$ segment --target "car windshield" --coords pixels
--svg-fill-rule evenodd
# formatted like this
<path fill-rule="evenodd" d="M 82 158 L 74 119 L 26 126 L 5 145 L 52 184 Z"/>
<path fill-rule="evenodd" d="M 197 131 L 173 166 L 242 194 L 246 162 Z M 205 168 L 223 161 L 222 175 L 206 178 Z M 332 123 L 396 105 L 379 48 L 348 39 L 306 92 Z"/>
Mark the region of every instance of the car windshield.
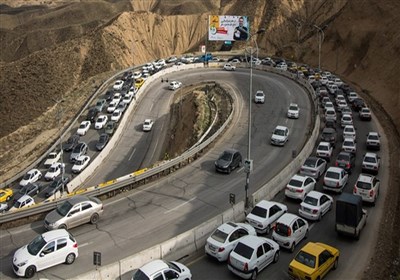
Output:
<path fill-rule="evenodd" d="M 25 180 L 29 180 L 31 178 L 31 174 L 28 173 L 24 175 L 23 179 Z"/>
<path fill-rule="evenodd" d="M 99 140 L 100 143 L 102 143 L 106 142 L 107 138 L 106 136 L 102 135 Z"/>
<path fill-rule="evenodd" d="M 302 181 L 297 180 L 295 179 L 291 179 L 288 185 L 295 187 L 301 187 L 302 185 Z"/>
<path fill-rule="evenodd" d="M 213 239 L 219 242 L 224 243 L 228 236 L 228 234 L 219 230 L 220 229 L 216 229 L 212 235 L 211 236 Z"/>
<path fill-rule="evenodd" d="M 253 253 L 254 249 L 248 246 L 247 245 L 240 242 L 239 242 L 236 247 L 235 246 L 234 252 L 243 257 L 247 259 L 251 259 L 251 257 Z"/>
<path fill-rule="evenodd" d="M 59 206 L 56 210 L 57 213 L 62 216 L 66 216 L 70 210 L 73 206 L 69 201 L 65 201 L 64 203 Z"/>
<path fill-rule="evenodd" d="M 255 206 L 251 212 L 251 214 L 264 218 L 268 217 L 267 216 L 267 209 L 257 206 Z"/>
<path fill-rule="evenodd" d="M 74 141 L 74 137 L 73 139 L 72 137 L 68 139 L 67 142 L 68 144 L 72 144 Z"/>
<path fill-rule="evenodd" d="M 353 146 L 354 145 L 352 141 L 344 141 L 343 144 L 343 146 Z"/>
<path fill-rule="evenodd" d="M 289 231 L 289 227 L 286 225 L 285 224 L 277 223 L 276 225 L 275 232 L 280 235 L 283 236 L 288 236 Z"/>
<path fill-rule="evenodd" d="M 372 163 L 376 163 L 376 161 L 374 157 L 365 157 L 364 160 L 364 162 Z"/>
<path fill-rule="evenodd" d="M 52 159 L 56 158 L 56 154 L 50 153 L 52 154 L 49 154 L 48 158 L 51 159 Z"/>
<path fill-rule="evenodd" d="M 233 155 L 232 153 L 228 152 L 224 152 L 221 156 L 220 158 L 221 160 L 230 161 L 232 159 Z"/>
<path fill-rule="evenodd" d="M 336 172 L 328 171 L 327 171 L 325 176 L 328 178 L 335 179 L 339 180 L 338 179 L 340 178 L 340 174 Z"/>
<path fill-rule="evenodd" d="M 316 258 L 316 256 L 310 254 L 303 251 L 301 251 L 296 255 L 295 260 L 311 268 L 315 268 Z"/>
<path fill-rule="evenodd" d="M 304 166 L 309 167 L 315 167 L 316 165 L 316 159 L 307 159 L 304 164 Z"/>
<path fill-rule="evenodd" d="M 318 150 L 327 151 L 328 150 L 328 146 L 326 145 L 320 145 L 318 148 Z"/>
<path fill-rule="evenodd" d="M 310 196 L 306 196 L 304 200 L 304 203 L 306 203 L 313 206 L 317 206 L 318 204 L 318 199 Z"/>
<path fill-rule="evenodd" d="M 59 167 L 53 166 L 49 168 L 49 172 L 52 173 L 56 172 L 58 168 Z"/>
<path fill-rule="evenodd" d="M 274 132 L 275 135 L 284 136 L 285 135 L 285 131 L 280 129 L 276 129 Z"/>
<path fill-rule="evenodd" d="M 36 256 L 40 251 L 46 244 L 46 242 L 43 238 L 42 235 L 39 235 L 28 244 L 27 249 L 30 254 Z"/>
<path fill-rule="evenodd" d="M 368 139 L 371 140 L 377 140 L 380 138 L 378 136 L 374 135 L 369 135 Z"/>
<path fill-rule="evenodd" d="M 176 271 L 181 272 L 181 270 L 178 266 L 171 262 L 166 261 L 166 263 L 169 267 L 171 269 Z"/>
<path fill-rule="evenodd" d="M 371 188 L 371 184 L 369 183 L 358 181 L 357 180 L 356 187 L 359 188 L 367 190 L 370 190 Z"/>
<path fill-rule="evenodd" d="M 81 124 L 79 128 L 85 128 L 86 125 L 85 124 Z"/>
<path fill-rule="evenodd" d="M 257 91 L 256 96 L 261 97 L 264 95 L 262 92 L 258 92 Z"/>
<path fill-rule="evenodd" d="M 297 106 L 291 106 L 290 105 L 289 110 L 296 111 L 297 111 Z"/>

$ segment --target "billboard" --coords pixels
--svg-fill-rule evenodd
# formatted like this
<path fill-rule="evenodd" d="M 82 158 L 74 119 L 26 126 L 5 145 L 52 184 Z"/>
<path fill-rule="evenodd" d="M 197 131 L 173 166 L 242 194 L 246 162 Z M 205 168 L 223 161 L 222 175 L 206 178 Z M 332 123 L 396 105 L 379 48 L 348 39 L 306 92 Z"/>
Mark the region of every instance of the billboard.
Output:
<path fill-rule="evenodd" d="M 243 16 L 212 15 L 209 16 L 208 35 L 208 41 L 245 41 L 249 39 L 250 29 L 248 16 Z"/>

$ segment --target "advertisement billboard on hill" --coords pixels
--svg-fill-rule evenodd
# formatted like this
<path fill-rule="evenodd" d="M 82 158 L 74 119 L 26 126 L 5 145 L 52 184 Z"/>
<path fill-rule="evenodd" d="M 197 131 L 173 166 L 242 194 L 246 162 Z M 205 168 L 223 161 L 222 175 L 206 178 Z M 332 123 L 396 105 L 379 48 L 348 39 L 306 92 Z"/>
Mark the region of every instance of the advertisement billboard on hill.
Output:
<path fill-rule="evenodd" d="M 217 15 L 209 15 L 208 36 L 208 41 L 247 41 L 249 38 L 250 27 L 249 20 L 247 16 L 239 16 Z"/>

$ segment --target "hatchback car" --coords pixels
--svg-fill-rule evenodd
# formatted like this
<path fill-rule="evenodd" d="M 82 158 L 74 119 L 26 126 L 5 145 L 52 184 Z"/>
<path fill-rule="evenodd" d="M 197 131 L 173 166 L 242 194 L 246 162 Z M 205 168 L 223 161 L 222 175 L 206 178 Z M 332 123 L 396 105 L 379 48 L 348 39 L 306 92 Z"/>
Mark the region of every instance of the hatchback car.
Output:
<path fill-rule="evenodd" d="M 362 172 L 376 174 L 379 172 L 380 164 L 380 157 L 375 153 L 371 153 L 369 152 L 365 154 L 362 163 Z"/>
<path fill-rule="evenodd" d="M 363 201 L 369 202 L 375 205 L 377 199 L 379 195 L 380 185 L 380 180 L 375 177 L 375 176 L 368 174 L 361 173 L 358 178 L 356 182 L 353 190 L 353 194 L 361 196 Z"/>
<path fill-rule="evenodd" d="M 34 200 L 31 196 L 27 195 L 23 195 L 15 201 L 13 205 L 10 209 L 10 211 L 12 211 L 19 210 L 23 208 L 27 208 L 31 206 L 35 205 L 35 201 Z"/>
<path fill-rule="evenodd" d="M 90 157 L 86 155 L 82 155 L 77 158 L 73 166 L 72 167 L 72 173 L 79 173 L 83 171 L 89 164 L 90 160 Z"/>
<path fill-rule="evenodd" d="M 347 172 L 350 174 L 351 174 L 352 170 L 355 166 L 355 154 L 343 151 L 339 153 L 336 159 L 335 166 L 338 167 L 342 168 Z"/>
<path fill-rule="evenodd" d="M 364 121 L 371 121 L 372 117 L 371 116 L 371 112 L 369 108 L 368 107 L 364 107 L 360 109 L 359 114 L 359 118 Z"/>
<path fill-rule="evenodd" d="M 145 119 L 143 125 L 143 131 L 151 131 L 152 127 L 154 123 L 155 122 L 151 119 Z"/>
<path fill-rule="evenodd" d="M 380 150 L 380 137 L 379 133 L 375 132 L 369 132 L 367 136 L 366 144 L 366 148 L 368 149 L 375 150 Z"/>
<path fill-rule="evenodd" d="M 254 102 L 257 103 L 263 103 L 261 104 L 265 103 L 265 94 L 262 90 L 258 90 L 255 95 L 254 98 Z"/>
<path fill-rule="evenodd" d="M 103 128 L 106 124 L 108 120 L 108 116 L 106 115 L 100 115 L 97 119 L 95 125 L 95 129 L 97 129 L 98 130 Z"/>
<path fill-rule="evenodd" d="M 179 280 L 191 280 L 192 276 L 189 268 L 179 262 L 171 261 L 157 260 L 153 260 L 140 268 L 133 271 L 132 280 L 141 280 L 145 279 L 152 280 L 170 279 Z"/>
<path fill-rule="evenodd" d="M 316 154 L 317 156 L 326 160 L 329 162 L 331 158 L 333 152 L 333 148 L 329 142 L 320 142 L 318 146 L 317 145 Z"/>
<path fill-rule="evenodd" d="M 355 140 L 352 138 L 345 138 L 342 144 L 342 151 L 343 151 L 351 153 L 356 154 L 357 148 Z"/>
<path fill-rule="evenodd" d="M 279 245 L 274 241 L 267 238 L 255 236 L 245 236 L 238 242 L 229 256 L 228 263 L 228 269 L 235 274 L 244 279 L 255 279 L 259 273 L 271 263 L 276 263 L 279 259 Z"/>
<path fill-rule="evenodd" d="M 307 221 L 300 217 L 294 214 L 286 213 L 280 217 L 276 223 L 272 235 L 272 239 L 278 243 L 282 247 L 288 249 L 292 252 L 294 251 L 296 245 L 300 243 L 303 239 L 308 237 L 309 226 Z"/>
<path fill-rule="evenodd" d="M 318 179 L 325 171 L 327 167 L 327 161 L 321 158 L 317 157 L 310 156 L 312 157 L 307 158 L 305 162 L 303 164 L 300 169 L 300 175 L 303 175 L 311 177 L 315 179 Z"/>
<path fill-rule="evenodd" d="M 316 182 L 313 178 L 307 176 L 297 175 L 298 174 L 294 175 L 286 186 L 285 191 L 285 196 L 294 199 L 298 199 L 303 200 L 306 195 L 311 191 L 314 190 Z"/>
<path fill-rule="evenodd" d="M 33 183 L 41 179 L 42 177 L 42 173 L 37 169 L 32 169 L 26 173 L 22 179 L 19 184 L 21 186 L 25 186 L 30 183 Z"/>
<path fill-rule="evenodd" d="M 62 263 L 72 264 L 78 256 L 78 245 L 74 237 L 64 229 L 60 229 L 58 230 L 50 231 L 39 235 L 28 244 L 23 246 L 14 253 L 13 262 L 13 270 L 16 275 L 28 278 L 32 278 L 35 274 L 37 272 Z"/>
<path fill-rule="evenodd" d="M 270 141 L 272 145 L 282 146 L 286 145 L 285 144 L 288 140 L 289 134 L 289 130 L 287 127 L 278 125 L 273 132 L 272 136 Z"/>
<path fill-rule="evenodd" d="M 339 250 L 329 245 L 323 243 L 313 242 L 309 242 L 296 254 L 295 258 L 291 261 L 289 265 L 288 272 L 289 276 L 294 279 L 306 279 L 313 280 L 322 279 L 326 276 L 329 271 L 338 267 L 338 262 L 340 253 Z"/>
<path fill-rule="evenodd" d="M 81 195 L 77 195 L 70 198 L 64 202 L 60 205 L 54 210 L 47 214 L 44 220 L 44 227 L 48 230 L 52 230 L 61 228 L 68 229 L 87 223 L 96 224 L 103 212 L 103 205 L 101 200 L 95 197 L 90 197 Z"/>
<path fill-rule="evenodd" d="M 356 142 L 356 130 L 354 126 L 352 125 L 346 125 L 343 130 L 343 139 L 348 138 L 353 138 Z"/>
<path fill-rule="evenodd" d="M 77 134 L 81 136 L 85 135 L 89 129 L 91 124 L 91 122 L 89 121 L 82 121 L 80 125 L 77 130 Z"/>
<path fill-rule="evenodd" d="M 70 136 L 66 142 L 65 142 L 63 146 L 63 150 L 67 152 L 72 151 L 78 144 L 80 140 L 80 136 L 76 134 Z"/>
<path fill-rule="evenodd" d="M 290 103 L 287 113 L 287 117 L 290 118 L 298 119 L 299 117 L 299 112 L 300 110 L 297 104 L 295 103 Z"/>
<path fill-rule="evenodd" d="M 178 81 L 171 81 L 169 85 L 169 89 L 171 90 L 175 90 L 180 88 L 182 85 L 182 83 Z"/>
<path fill-rule="evenodd" d="M 329 167 L 325 174 L 323 182 L 323 189 L 326 190 L 337 192 L 342 192 L 348 180 L 348 174 L 343 168 L 337 167 Z"/>
<path fill-rule="evenodd" d="M 246 221 L 256 229 L 257 233 L 262 234 L 268 234 L 273 226 L 276 220 L 289 210 L 288 209 L 287 206 L 281 203 L 276 202 L 272 201 L 262 200 L 256 204 L 252 210 L 246 217 Z"/>
<path fill-rule="evenodd" d="M 48 181 L 53 180 L 57 177 L 62 173 L 64 168 L 65 168 L 65 164 L 63 163 L 57 163 L 59 162 L 52 164 L 48 170 L 45 175 L 45 179 Z"/>
<path fill-rule="evenodd" d="M 88 147 L 86 143 L 82 142 L 80 142 L 74 149 L 70 155 L 70 162 L 75 162 L 75 161 L 78 157 L 86 154 L 87 153 Z"/>
<path fill-rule="evenodd" d="M 250 224 L 240 223 L 228 222 L 219 226 L 211 235 L 206 241 L 205 250 L 206 254 L 217 259 L 217 260 L 221 262 L 227 260 L 231 251 L 242 237 L 249 235 L 257 235 L 255 230 Z"/>
<path fill-rule="evenodd" d="M 96 149 L 99 151 L 103 150 L 107 143 L 108 143 L 109 139 L 110 136 L 108 134 L 104 133 L 102 134 L 101 134 L 97 143 L 96 144 Z"/>
<path fill-rule="evenodd" d="M 232 149 L 228 149 L 223 152 L 215 162 L 215 170 L 218 172 L 231 173 L 231 171 L 242 165 L 242 157 L 241 153 L 237 150 Z"/>
<path fill-rule="evenodd" d="M 299 215 L 309 220 L 321 220 L 323 215 L 332 209 L 333 202 L 333 198 L 326 194 L 316 191 L 309 192 L 301 203 L 298 211 Z"/>
<path fill-rule="evenodd" d="M 0 189 L 0 203 L 6 202 L 10 200 L 13 196 L 13 190 L 10 188 L 3 188 L 5 189 Z"/>
<path fill-rule="evenodd" d="M 333 148 L 334 147 L 335 147 L 336 142 L 337 138 L 337 134 L 336 129 L 328 127 L 325 127 L 322 132 L 321 135 L 321 141 L 325 142 L 329 142 Z"/>

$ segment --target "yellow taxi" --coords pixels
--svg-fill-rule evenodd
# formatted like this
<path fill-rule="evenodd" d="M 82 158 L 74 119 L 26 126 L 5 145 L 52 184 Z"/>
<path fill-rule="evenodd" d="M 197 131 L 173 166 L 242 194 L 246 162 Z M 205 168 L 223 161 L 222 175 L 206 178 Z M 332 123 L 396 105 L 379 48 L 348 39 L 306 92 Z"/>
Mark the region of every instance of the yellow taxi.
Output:
<path fill-rule="evenodd" d="M 338 261 L 340 253 L 338 249 L 323 243 L 313 242 L 309 242 L 298 252 L 296 256 L 289 265 L 288 274 L 291 279 L 303 279 L 312 280 L 321 279 L 325 277 L 328 272 L 332 269 L 336 269 L 338 265 Z"/>
<path fill-rule="evenodd" d="M 6 189 L 0 189 L 0 203 L 5 202 L 10 200 L 13 195 L 13 190 L 8 188 L 4 188 Z"/>
<path fill-rule="evenodd" d="M 136 79 L 135 82 L 135 87 L 139 89 L 143 84 L 145 81 L 144 79 L 140 78 L 138 79 Z"/>

